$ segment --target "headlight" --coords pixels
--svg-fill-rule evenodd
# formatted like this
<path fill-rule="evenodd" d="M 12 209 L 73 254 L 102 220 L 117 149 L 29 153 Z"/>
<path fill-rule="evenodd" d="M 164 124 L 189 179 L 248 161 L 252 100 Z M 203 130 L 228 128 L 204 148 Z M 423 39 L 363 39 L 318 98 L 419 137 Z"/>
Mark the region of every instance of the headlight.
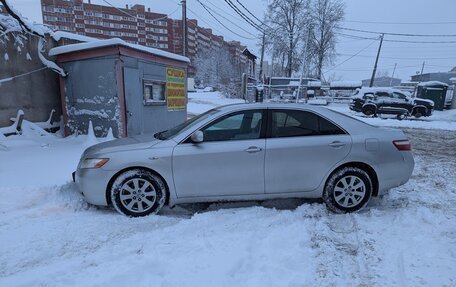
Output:
<path fill-rule="evenodd" d="M 89 158 L 81 161 L 79 167 L 80 169 L 93 168 L 99 168 L 105 164 L 110 159 L 106 158 L 101 158 L 97 159 Z"/>

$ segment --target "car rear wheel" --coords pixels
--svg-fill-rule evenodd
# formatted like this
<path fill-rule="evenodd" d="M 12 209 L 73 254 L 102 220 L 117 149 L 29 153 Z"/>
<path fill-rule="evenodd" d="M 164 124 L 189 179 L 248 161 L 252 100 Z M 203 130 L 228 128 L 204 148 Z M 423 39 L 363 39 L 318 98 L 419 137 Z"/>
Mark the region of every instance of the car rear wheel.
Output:
<path fill-rule="evenodd" d="M 372 193 L 372 182 L 368 174 L 362 169 L 354 167 L 345 167 L 333 173 L 327 181 L 323 194 L 323 198 L 329 210 L 338 213 L 354 212 L 363 208 L 370 200 Z"/>
<path fill-rule="evenodd" d="M 413 114 L 415 118 L 419 118 L 425 115 L 425 110 L 422 108 L 417 108 L 416 110 L 415 108 L 414 114 Z"/>
<path fill-rule="evenodd" d="M 164 205 L 166 198 L 166 187 L 162 179 L 158 176 L 149 171 L 140 169 L 133 169 L 120 174 L 113 183 L 110 191 L 111 201 L 115 209 L 120 213 L 128 216 L 137 217 L 144 216 L 157 213 Z"/>

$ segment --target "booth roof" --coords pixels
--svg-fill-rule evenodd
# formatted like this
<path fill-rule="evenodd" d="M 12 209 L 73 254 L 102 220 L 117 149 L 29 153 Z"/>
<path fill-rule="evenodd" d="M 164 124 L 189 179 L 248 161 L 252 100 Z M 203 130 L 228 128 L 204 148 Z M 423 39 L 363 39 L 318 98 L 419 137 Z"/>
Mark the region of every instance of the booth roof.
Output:
<path fill-rule="evenodd" d="M 168 52 L 154 48 L 151 48 L 140 45 L 128 43 L 118 38 L 114 38 L 110 39 L 102 40 L 97 40 L 84 43 L 73 44 L 52 48 L 49 52 L 49 56 L 54 56 L 79 51 L 87 50 L 104 47 L 119 45 L 127 47 L 147 53 L 155 55 L 180 61 L 189 63 L 191 61 L 187 57 Z"/>

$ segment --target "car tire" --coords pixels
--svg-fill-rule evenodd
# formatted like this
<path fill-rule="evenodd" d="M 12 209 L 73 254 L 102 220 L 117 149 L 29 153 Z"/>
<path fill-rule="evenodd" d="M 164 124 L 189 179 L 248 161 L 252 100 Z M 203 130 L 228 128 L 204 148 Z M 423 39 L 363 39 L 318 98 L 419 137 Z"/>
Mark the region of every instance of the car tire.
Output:
<path fill-rule="evenodd" d="M 121 214 L 133 217 L 140 217 L 158 213 L 164 205 L 166 200 L 167 189 L 163 180 L 155 174 L 149 171 L 141 169 L 133 169 L 124 172 L 117 176 L 110 189 L 110 196 L 113 207 Z"/>
<path fill-rule="evenodd" d="M 365 114 L 367 116 L 375 115 L 376 114 L 376 110 L 373 106 L 370 106 L 363 108 L 363 112 L 362 110 L 363 114 Z"/>
<path fill-rule="evenodd" d="M 323 199 L 328 209 L 337 213 L 348 213 L 357 211 L 365 207 L 371 198 L 373 186 L 370 177 L 367 172 L 359 168 L 353 167 L 345 167 L 334 172 L 328 179 L 323 192 Z"/>
<path fill-rule="evenodd" d="M 424 114 L 425 116 L 425 112 L 422 108 L 418 108 L 417 110 L 416 108 L 413 115 L 415 118 L 419 118 L 423 116 Z"/>

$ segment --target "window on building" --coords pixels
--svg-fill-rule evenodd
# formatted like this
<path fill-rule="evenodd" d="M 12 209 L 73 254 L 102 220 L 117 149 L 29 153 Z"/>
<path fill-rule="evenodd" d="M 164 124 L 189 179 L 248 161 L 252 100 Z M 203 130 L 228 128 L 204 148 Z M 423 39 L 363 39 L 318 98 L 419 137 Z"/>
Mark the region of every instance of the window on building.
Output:
<path fill-rule="evenodd" d="M 144 105 L 164 104 L 165 102 L 165 97 L 166 83 L 161 81 L 145 80 L 143 80 L 144 100 Z"/>

